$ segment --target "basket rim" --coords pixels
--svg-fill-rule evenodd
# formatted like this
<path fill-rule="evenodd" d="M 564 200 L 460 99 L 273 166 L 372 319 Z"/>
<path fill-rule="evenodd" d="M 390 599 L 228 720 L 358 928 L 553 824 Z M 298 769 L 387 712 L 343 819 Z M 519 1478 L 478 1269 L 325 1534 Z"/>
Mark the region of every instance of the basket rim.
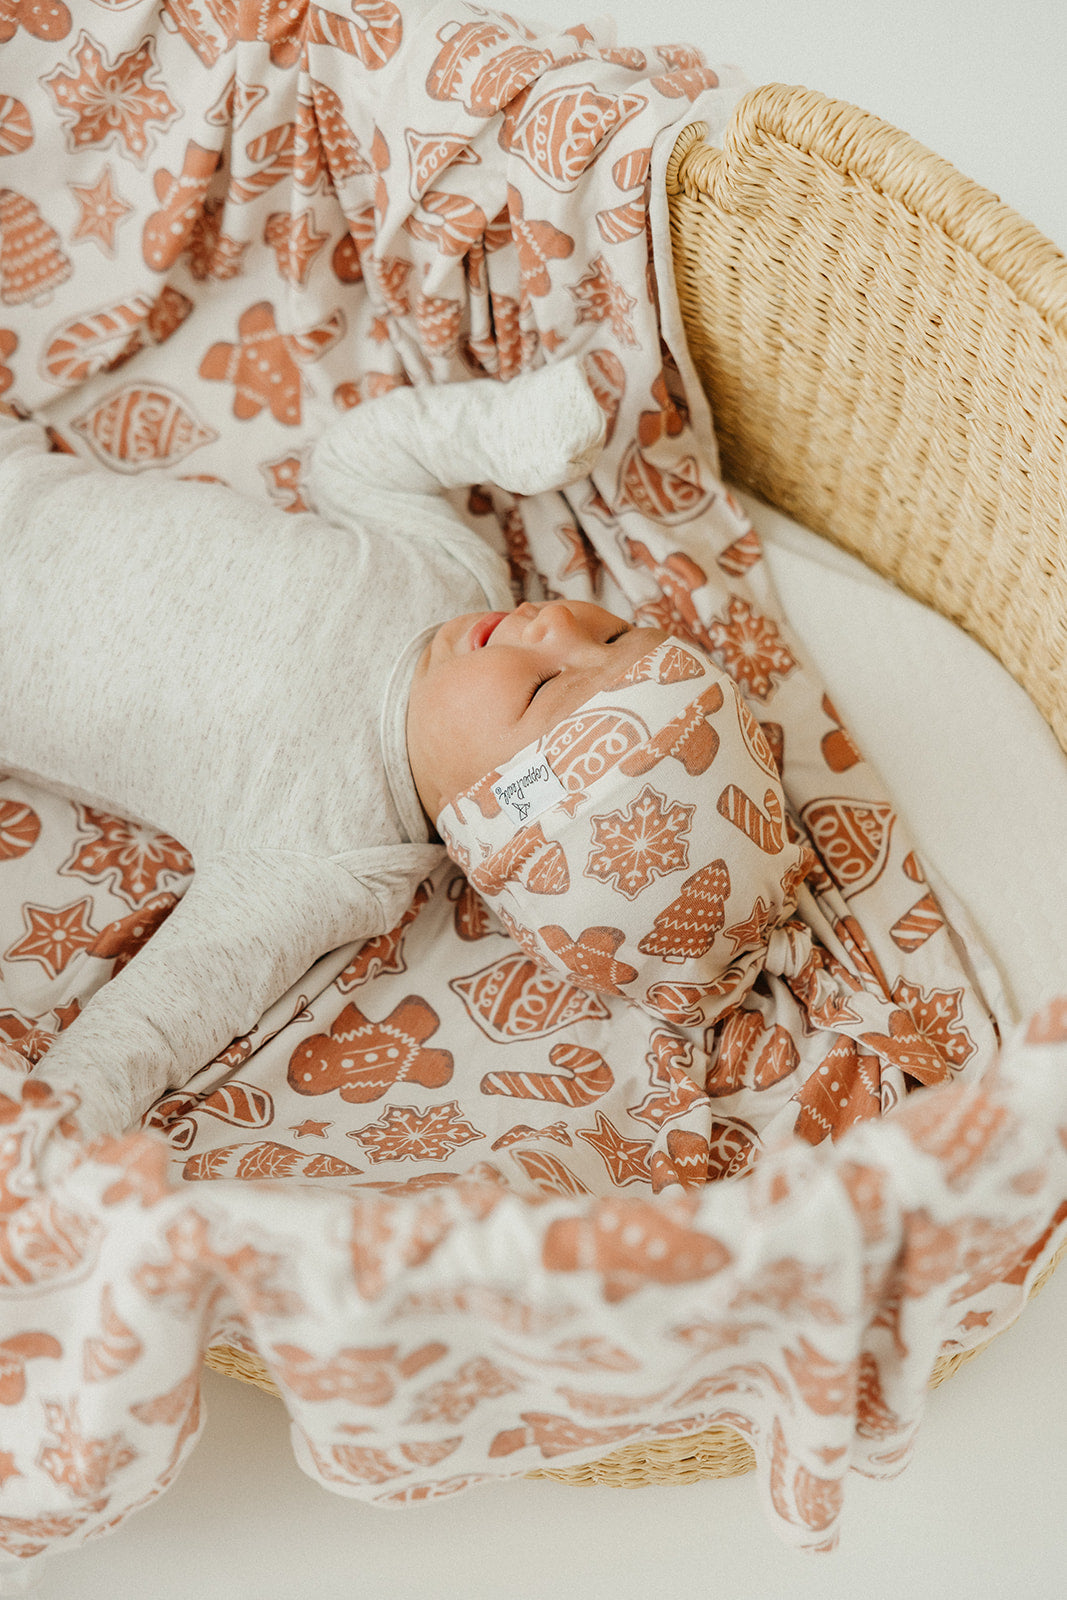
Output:
<path fill-rule="evenodd" d="M 668 194 L 709 195 L 724 209 L 738 211 L 739 186 L 730 187 L 731 170 L 745 149 L 768 137 L 792 145 L 844 173 L 851 173 L 941 231 L 956 245 L 966 250 L 1062 335 L 1067 336 L 1067 258 L 1047 236 L 992 191 L 959 172 L 953 164 L 875 114 L 803 86 L 769 82 L 746 92 L 734 109 L 720 149 L 706 142 L 707 125 L 698 121 L 684 127 L 665 169 Z"/>

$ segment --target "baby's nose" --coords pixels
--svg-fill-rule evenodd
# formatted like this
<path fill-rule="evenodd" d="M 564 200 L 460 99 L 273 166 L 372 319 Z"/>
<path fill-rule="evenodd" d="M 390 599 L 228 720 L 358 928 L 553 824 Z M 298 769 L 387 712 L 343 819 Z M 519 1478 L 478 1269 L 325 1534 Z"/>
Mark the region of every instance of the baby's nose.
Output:
<path fill-rule="evenodd" d="M 583 633 L 579 622 L 567 604 L 560 601 L 551 601 L 532 608 L 533 613 L 527 634 L 531 642 L 538 643 L 545 641 L 571 639 Z"/>

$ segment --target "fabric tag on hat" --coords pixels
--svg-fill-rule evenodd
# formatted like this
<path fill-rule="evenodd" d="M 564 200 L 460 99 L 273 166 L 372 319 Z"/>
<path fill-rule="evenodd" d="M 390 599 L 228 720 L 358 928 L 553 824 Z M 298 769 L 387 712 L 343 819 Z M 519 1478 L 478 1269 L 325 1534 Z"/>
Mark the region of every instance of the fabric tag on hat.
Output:
<path fill-rule="evenodd" d="M 544 758 L 534 756 L 515 761 L 503 771 L 498 781 L 491 786 L 491 792 L 510 819 L 519 825 L 529 822 L 566 796 L 567 790 Z"/>

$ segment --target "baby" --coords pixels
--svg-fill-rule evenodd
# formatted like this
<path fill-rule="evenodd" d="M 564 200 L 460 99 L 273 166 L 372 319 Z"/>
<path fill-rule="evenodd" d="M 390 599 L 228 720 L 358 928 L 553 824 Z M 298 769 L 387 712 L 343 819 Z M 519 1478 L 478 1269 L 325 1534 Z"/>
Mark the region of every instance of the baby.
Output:
<path fill-rule="evenodd" d="M 464 832 L 463 799 L 499 778 L 608 688 L 679 645 L 586 603 L 512 604 L 504 562 L 453 511 L 442 491 L 488 481 L 527 495 L 584 477 L 601 449 L 605 420 L 576 360 L 510 381 L 398 390 L 339 418 L 314 448 L 308 483 L 319 515 L 276 512 L 214 484 L 99 473 L 77 458 L 50 453 L 38 425 L 0 417 L 0 682 L 0 769 L 169 832 L 191 851 L 196 874 L 176 909 L 133 960 L 97 992 L 39 1066 L 52 1086 L 77 1089 L 84 1133 L 119 1132 L 241 1034 L 326 951 L 391 929 L 443 854 L 440 836 L 474 878 L 498 845 Z M 518 836 L 542 814 L 580 804 L 580 779 L 559 760 L 551 783 L 516 805 L 514 780 L 502 784 L 503 804 L 484 791 L 478 815 Z M 788 845 L 778 836 L 767 917 L 789 910 Z M 491 888 L 503 920 L 529 948 L 538 937 L 520 924 L 499 873 Z M 683 695 L 723 674 L 693 650 Z M 752 746 L 755 726 L 739 701 L 734 723 Z M 658 730 L 638 715 L 628 750 Z M 589 977 L 566 950 L 561 965 L 577 982 Z M 553 961 L 551 935 L 538 954 Z"/>

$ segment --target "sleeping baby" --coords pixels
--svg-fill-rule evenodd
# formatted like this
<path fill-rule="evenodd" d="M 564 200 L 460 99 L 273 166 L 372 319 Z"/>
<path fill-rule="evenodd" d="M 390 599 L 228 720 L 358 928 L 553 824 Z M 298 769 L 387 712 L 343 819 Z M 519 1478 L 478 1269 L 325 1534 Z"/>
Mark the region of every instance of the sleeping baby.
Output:
<path fill-rule="evenodd" d="M 56 1039 L 38 1069 L 53 1087 L 75 1089 L 86 1135 L 121 1131 L 242 1035 L 324 952 L 392 929 L 447 847 L 525 950 L 577 983 L 686 1020 L 712 1020 L 755 980 L 773 934 L 794 908 L 804 852 L 786 834 L 780 780 L 766 743 L 729 679 L 699 650 L 583 602 L 512 603 L 505 562 L 454 512 L 442 491 L 485 481 L 527 495 L 586 476 L 603 445 L 604 417 L 575 360 L 511 380 L 398 390 L 343 415 L 315 445 L 308 480 L 318 515 L 277 512 L 214 483 L 119 476 L 50 450 L 38 425 L 0 416 L 0 769 L 168 832 L 192 853 L 195 875 L 174 912 Z"/>

